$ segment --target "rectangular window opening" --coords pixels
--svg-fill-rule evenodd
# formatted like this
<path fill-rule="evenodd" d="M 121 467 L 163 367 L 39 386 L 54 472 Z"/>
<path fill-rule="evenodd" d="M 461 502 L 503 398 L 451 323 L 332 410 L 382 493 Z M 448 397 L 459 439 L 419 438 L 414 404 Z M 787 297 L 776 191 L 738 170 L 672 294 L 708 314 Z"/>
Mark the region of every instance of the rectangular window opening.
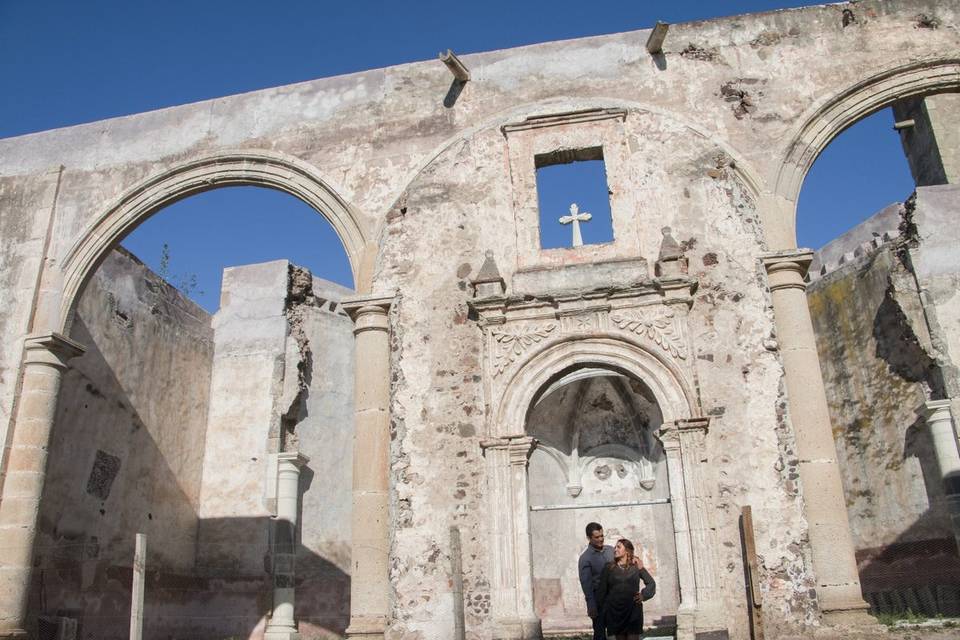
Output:
<path fill-rule="evenodd" d="M 580 149 L 561 149 L 535 156 L 536 177 L 539 211 L 540 243 L 541 249 L 566 248 L 583 245 L 608 243 L 614 240 L 608 188 L 602 146 Z"/>

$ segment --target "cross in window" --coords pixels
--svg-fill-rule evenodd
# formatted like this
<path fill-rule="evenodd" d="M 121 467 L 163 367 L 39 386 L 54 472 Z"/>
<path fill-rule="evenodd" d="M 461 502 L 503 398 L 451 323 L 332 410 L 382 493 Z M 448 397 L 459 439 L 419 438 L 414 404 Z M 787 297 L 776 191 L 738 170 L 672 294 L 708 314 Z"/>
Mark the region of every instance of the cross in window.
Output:
<path fill-rule="evenodd" d="M 579 247 L 583 245 L 580 227 L 580 221 L 585 222 L 591 220 L 592 214 L 588 212 L 579 212 L 578 204 L 574 203 L 570 205 L 570 215 L 559 218 L 561 224 L 572 224 L 572 247 Z"/>

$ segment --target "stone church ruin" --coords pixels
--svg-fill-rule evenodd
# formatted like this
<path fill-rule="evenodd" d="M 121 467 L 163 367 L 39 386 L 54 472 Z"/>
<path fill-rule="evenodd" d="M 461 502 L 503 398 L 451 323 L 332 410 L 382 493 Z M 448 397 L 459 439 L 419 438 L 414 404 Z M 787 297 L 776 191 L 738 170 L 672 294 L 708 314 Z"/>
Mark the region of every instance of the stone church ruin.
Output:
<path fill-rule="evenodd" d="M 874 613 L 960 616 L 960 463 L 956 430 L 960 313 L 957 216 L 960 211 L 960 5 L 923 0 L 867 0 L 703 21 L 395 66 L 0 141 L 0 426 L 4 434 L 0 508 L 0 638 L 127 638 L 136 534 L 147 535 L 143 638 L 525 640 L 577 634 L 590 627 L 575 571 L 587 521 L 604 522 L 610 541 L 630 537 L 660 587 L 646 608 L 648 624 L 684 640 L 880 636 Z M 285 260 L 226 269 L 218 312 L 209 315 L 118 245 L 135 226 L 179 199 L 234 184 L 272 188 L 302 199 L 333 225 L 350 261 L 356 288 L 348 290 Z M 806 173 L 822 150 L 848 126 L 891 106 L 917 190 L 816 252 L 795 245 L 796 202 Z M 603 163 L 602 210 L 582 199 L 541 212 L 538 172 L 579 163 Z M 571 238 L 560 248 L 542 248 L 545 218 Z M 613 239 L 592 240 L 590 227 L 606 221 Z"/>

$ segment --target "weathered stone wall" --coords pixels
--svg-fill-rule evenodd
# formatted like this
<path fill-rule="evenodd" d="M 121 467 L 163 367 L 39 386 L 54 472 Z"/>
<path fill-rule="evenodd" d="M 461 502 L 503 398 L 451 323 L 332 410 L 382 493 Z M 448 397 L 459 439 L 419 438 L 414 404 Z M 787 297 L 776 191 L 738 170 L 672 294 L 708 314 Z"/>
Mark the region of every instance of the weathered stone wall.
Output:
<path fill-rule="evenodd" d="M 224 270 L 220 309 L 214 317 L 215 343 L 197 543 L 197 573 L 217 582 L 198 584 L 182 613 L 185 631 L 206 637 L 210 634 L 259 634 L 272 597 L 269 567 L 272 516 L 276 507 L 273 457 L 279 450 L 297 450 L 310 458 L 301 476 L 302 499 L 298 561 L 298 612 L 303 638 L 341 636 L 349 620 L 349 576 L 353 392 L 353 325 L 337 305 L 349 290 L 313 277 L 309 272 L 282 260 Z M 220 618 L 209 617 L 211 609 L 226 614 Z"/>
<path fill-rule="evenodd" d="M 827 272 L 809 285 L 808 296 L 827 393 L 864 592 L 871 604 L 879 611 L 911 609 L 928 614 L 953 614 L 960 606 L 959 593 L 951 587 L 960 577 L 960 567 L 935 452 L 925 420 L 918 412 L 928 398 L 944 397 L 942 365 L 950 360 L 937 358 L 927 326 L 933 297 L 920 295 L 913 266 L 938 261 L 940 277 L 949 279 L 960 265 L 952 255 L 950 269 L 941 260 L 946 257 L 939 247 L 957 246 L 952 226 L 939 224 L 918 234 L 922 240 L 911 242 L 907 235 L 861 243 L 873 228 L 890 229 L 891 211 L 917 222 L 919 207 L 892 206 L 850 232 L 818 253 L 847 256 L 842 262 L 821 258 Z M 901 220 L 906 235 L 908 220 Z"/>
<path fill-rule="evenodd" d="M 702 466 L 710 534 L 715 537 L 701 561 L 719 571 L 723 618 L 735 639 L 748 636 L 738 518 L 741 505 L 753 506 L 768 637 L 805 629 L 818 619 L 795 445 L 767 282 L 759 258 L 770 249 L 789 249 L 793 243 L 792 187 L 780 183 L 802 160 L 790 145 L 845 121 L 837 113 L 817 111 L 856 86 L 864 102 L 845 106 L 858 115 L 902 96 L 893 87 L 955 87 L 958 8 L 935 0 L 868 1 L 672 25 L 662 54 L 651 56 L 644 47 L 649 30 L 463 56 L 472 78 L 454 98 L 448 71 L 435 60 L 289 86 L 0 142 L 0 207 L 5 223 L 25 229 L 2 237 L 4 301 L 3 343 L 6 370 L 12 370 L 36 296 L 38 331 L 56 330 L 71 304 L 69 286 L 88 265 L 99 241 L 151 212 L 128 209 L 142 197 L 160 206 L 202 165 L 210 177 L 189 189 L 211 188 L 224 181 L 264 184 L 262 157 L 274 158 L 272 186 L 294 190 L 311 179 L 326 185 L 328 199 L 316 204 L 325 214 L 347 216 L 360 230 L 362 247 L 352 246 L 359 289 L 385 295 L 400 291 L 393 311 L 390 579 L 394 638 L 446 638 L 456 622 L 449 527 L 461 530 L 466 627 L 472 638 L 491 638 L 490 509 L 481 441 L 492 432 L 524 434 L 526 424 L 494 425 L 483 377 L 484 342 L 465 304 L 485 250 L 493 250 L 510 292 L 550 296 L 560 287 L 621 286 L 650 278 L 665 225 L 682 243 L 699 286 L 689 313 L 686 357 L 669 356 L 695 392 L 691 410 L 712 417 Z M 535 204 L 532 154 L 599 143 L 607 164 L 615 240 L 611 246 L 541 252 L 528 216 Z M 207 469 L 225 469 L 233 457 L 241 470 L 236 479 L 205 482 L 210 497 L 250 488 L 248 508 L 261 509 L 260 461 L 240 460 L 236 451 L 213 451 L 207 437 Z M 273 437 L 279 447 L 287 409 L 251 395 L 251 408 L 263 417 L 251 447 Z M 48 252 L 42 249 L 51 170 L 64 164 Z M 272 382 L 291 379 L 275 359 L 263 358 L 261 370 Z M 226 398 L 230 385 L 250 382 L 222 378 L 212 386 L 211 398 Z M 213 518 L 233 518 L 217 499 L 207 503 Z M 219 175 L 215 168 L 230 153 L 239 168 Z M 239 417 L 227 406 L 219 410 L 223 429 Z M 561 280 L 541 268 L 575 265 Z M 1 396 L 11 399 L 14 376 L 5 375 Z M 48 266 L 42 288 L 33 277 L 45 259 Z M 171 170 L 159 188 L 152 178 Z M 243 561 L 254 571 L 255 553 Z"/>
<path fill-rule="evenodd" d="M 918 186 L 929 186 L 945 184 L 956 184 L 960 179 L 960 136 L 957 132 L 960 121 L 960 94 L 949 93 L 908 99 L 894 105 L 895 118 L 899 122 L 914 120 L 913 126 L 906 126 L 900 130 L 901 140 L 915 181 Z"/>
<path fill-rule="evenodd" d="M 136 532 L 148 535 L 150 568 L 168 574 L 193 570 L 213 342 L 209 315 L 120 248 L 99 267 L 81 299 L 71 337 L 88 347 L 65 377 L 52 439 L 36 551 L 39 571 L 34 573 L 33 612 L 51 614 L 59 610 L 77 612 L 83 621 L 84 635 L 101 639 L 126 637 L 129 626 L 130 582 Z M 152 598 L 162 599 L 158 592 L 170 584 L 162 581 L 155 583 Z"/>
<path fill-rule="evenodd" d="M 478 272 L 483 250 L 491 249 L 512 294 L 520 281 L 525 294 L 553 295 L 549 279 L 538 281 L 534 272 L 518 272 L 513 209 L 528 202 L 516 203 L 510 180 L 533 165 L 516 167 L 504 161 L 510 144 L 499 130 L 487 130 L 441 154 L 408 188 L 401 205 L 389 217 L 382 256 L 381 283 L 402 292 L 394 320 L 394 467 L 396 474 L 396 522 L 391 579 L 398 600 L 395 630 L 435 637 L 452 623 L 450 559 L 447 555 L 447 528 L 453 524 L 464 529 L 464 547 L 481 549 L 490 535 L 490 509 L 479 442 L 492 430 L 492 407 L 486 406 L 479 371 L 483 348 L 479 330 L 467 316 L 468 280 Z M 699 384 L 702 411 L 713 418 L 708 442 L 712 516 L 718 539 L 711 560 L 719 570 L 728 623 L 734 636 L 746 634 L 738 522 L 740 505 L 751 504 L 757 514 L 759 551 L 773 609 L 787 613 L 770 621 L 779 631 L 816 619 L 803 550 L 804 532 L 791 431 L 782 419 L 781 366 L 777 360 L 771 308 L 759 276 L 762 241 L 753 200 L 729 167 L 729 158 L 691 129 L 664 116 L 630 111 L 620 124 L 625 155 L 619 181 L 608 184 L 612 192 L 632 194 L 630 209 L 635 235 L 619 239 L 651 264 L 657 259 L 663 226 L 670 226 L 686 248 L 691 274 L 700 280 L 689 320 L 692 351 L 685 360 Z M 467 627 L 486 638 L 489 558 L 474 552 L 463 558 Z M 610 265 L 589 263 L 589 245 L 582 250 L 559 249 L 568 264 L 579 264 L 581 278 L 597 287 L 590 271 Z M 672 154 L 663 162 L 648 162 L 669 139 Z M 575 290 L 579 281 L 570 278 L 567 286 Z M 524 425 L 510 425 L 522 434 Z"/>

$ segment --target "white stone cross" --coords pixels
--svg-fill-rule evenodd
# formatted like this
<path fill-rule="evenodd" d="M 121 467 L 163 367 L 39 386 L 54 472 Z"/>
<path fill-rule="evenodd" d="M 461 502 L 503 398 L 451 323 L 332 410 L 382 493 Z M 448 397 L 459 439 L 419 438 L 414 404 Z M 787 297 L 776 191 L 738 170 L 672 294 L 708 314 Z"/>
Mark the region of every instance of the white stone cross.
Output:
<path fill-rule="evenodd" d="M 572 223 L 572 247 L 578 247 L 583 245 L 580 227 L 580 221 L 588 221 L 592 219 L 592 214 L 587 212 L 580 213 L 578 205 L 574 203 L 570 205 L 570 215 L 559 218 L 560 224 L 568 224 Z"/>

